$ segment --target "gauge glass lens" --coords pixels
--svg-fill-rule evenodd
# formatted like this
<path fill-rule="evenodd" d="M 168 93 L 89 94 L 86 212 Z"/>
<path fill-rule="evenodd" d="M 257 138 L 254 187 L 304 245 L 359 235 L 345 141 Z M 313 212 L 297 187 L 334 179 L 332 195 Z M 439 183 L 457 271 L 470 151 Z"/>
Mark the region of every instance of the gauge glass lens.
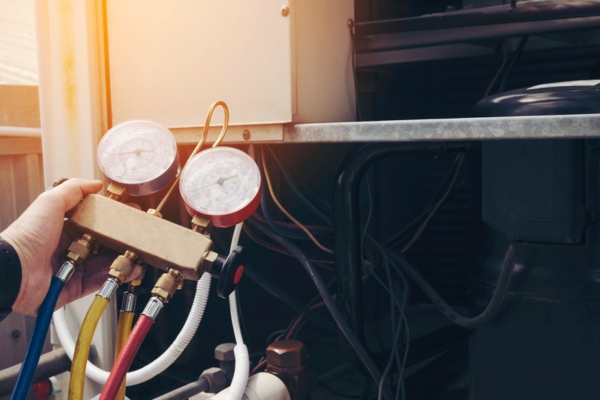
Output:
<path fill-rule="evenodd" d="M 98 147 L 98 162 L 103 173 L 109 180 L 124 184 L 140 184 L 149 182 L 160 177 L 171 168 L 177 157 L 177 149 L 176 142 L 171 132 L 165 127 L 152 121 L 140 120 L 123 122 L 115 126 L 104 135 Z"/>
<path fill-rule="evenodd" d="M 200 152 L 185 166 L 181 176 L 180 191 L 184 200 L 189 207 L 201 214 L 209 216 L 220 216 L 234 213 L 242 209 L 252 201 L 260 190 L 260 171 L 252 158 L 242 151 L 227 147 L 216 147 Z"/>

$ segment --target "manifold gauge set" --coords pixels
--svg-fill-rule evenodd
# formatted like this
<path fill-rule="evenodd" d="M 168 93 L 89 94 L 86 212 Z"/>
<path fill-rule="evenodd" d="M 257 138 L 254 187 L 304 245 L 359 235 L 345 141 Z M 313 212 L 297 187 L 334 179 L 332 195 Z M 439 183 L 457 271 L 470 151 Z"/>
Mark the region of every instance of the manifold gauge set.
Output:
<path fill-rule="evenodd" d="M 65 255 L 65 261 L 53 278 L 43 303 L 11 399 L 26 400 L 59 295 L 77 267 L 81 266 L 89 255 L 106 248 L 116 254 L 103 285 L 94 298 L 84 318 L 75 344 L 65 321 L 64 310 L 58 309 L 54 316 L 57 336 L 72 360 L 68 394 L 70 400 L 83 400 L 85 375 L 103 385 L 100 400 L 123 400 L 125 383 L 140 384 L 169 367 L 193 337 L 204 309 L 199 304 L 206 302 L 212 278 L 217 281 L 217 294 L 223 298 L 230 297 L 230 306 L 236 304 L 234 291 L 244 272 L 242 247 L 237 245 L 242 224 L 257 208 L 261 194 L 261 176 L 258 167 L 252 158 L 240 150 L 219 146 L 226 132 L 228 121 L 228 109 L 224 102 L 216 102 L 210 108 L 201 139 L 185 165 L 181 168 L 175 139 L 169 130 L 156 122 L 141 120 L 128 121 L 115 126 L 104 135 L 98 146 L 97 160 L 107 183 L 107 196 L 89 193 L 69 214 L 63 227 L 74 239 Z M 127 372 L 142 342 L 161 311 L 179 289 L 183 289 L 185 279 L 197 282 L 196 294 L 188 319 L 176 341 L 177 347 L 151 363 L 143 373 L 133 374 Z M 93 335 L 102 314 L 121 285 L 127 283 L 128 289 L 124 292 L 116 336 L 116 359 L 110 374 L 91 364 L 87 372 Z M 190 216 L 192 229 L 162 218 L 161 209 L 177 186 Z M 147 265 L 165 271 L 155 282 L 148 301 L 133 327 L 137 296 L 134 288 L 141 285 Z M 221 134 L 210 149 L 200 151 L 206 139 L 213 109 L 220 104 L 226 116 Z M 229 253 L 224 254 L 215 253 L 209 233 L 212 227 L 224 228 L 235 226 Z M 155 208 L 144 211 L 126 204 L 129 197 L 157 194 L 162 191 L 165 195 Z M 247 351 L 240 336 L 240 358 L 247 361 Z M 239 328 L 239 321 L 232 311 L 232 322 Z"/>
<path fill-rule="evenodd" d="M 229 147 L 214 147 L 202 151 L 190 158 L 181 173 L 179 188 L 187 210 L 191 216 L 200 215 L 211 219 L 215 227 L 229 227 L 243 221 L 253 213 L 260 201 L 261 183 L 260 171 L 254 160 L 247 154 L 237 149 Z M 168 129 L 155 122 L 143 120 L 133 120 L 116 125 L 103 136 L 98 148 L 98 163 L 107 182 L 119 184 L 133 196 L 142 196 L 157 192 L 174 180 L 179 168 L 179 161 L 175 139 Z"/>

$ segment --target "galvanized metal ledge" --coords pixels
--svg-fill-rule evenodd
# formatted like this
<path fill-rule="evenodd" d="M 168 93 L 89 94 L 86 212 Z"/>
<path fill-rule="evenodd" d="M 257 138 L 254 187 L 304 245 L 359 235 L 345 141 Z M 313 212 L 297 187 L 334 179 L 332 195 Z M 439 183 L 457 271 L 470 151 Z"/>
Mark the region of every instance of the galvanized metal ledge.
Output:
<path fill-rule="evenodd" d="M 521 139 L 570 138 L 600 138 L 600 114 L 580 115 L 534 116 L 516 117 L 476 118 L 420 120 L 333 123 L 303 124 L 285 124 L 283 138 L 285 143 L 334 143 L 357 142 L 398 142 L 488 140 Z"/>

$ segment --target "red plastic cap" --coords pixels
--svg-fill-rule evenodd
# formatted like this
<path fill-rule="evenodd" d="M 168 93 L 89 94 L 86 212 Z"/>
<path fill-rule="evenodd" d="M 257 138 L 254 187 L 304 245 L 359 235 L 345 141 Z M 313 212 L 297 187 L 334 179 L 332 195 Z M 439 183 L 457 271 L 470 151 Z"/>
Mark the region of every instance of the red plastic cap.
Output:
<path fill-rule="evenodd" d="M 49 379 L 48 379 L 41 381 L 33 385 L 33 390 L 37 400 L 49 399 L 49 397 L 52 393 L 53 389 L 52 384 Z"/>
<path fill-rule="evenodd" d="M 240 265 L 237 270 L 234 277 L 233 282 L 234 284 L 238 284 L 238 283 L 241 279 L 243 275 L 244 270 L 244 266 L 242 265 Z"/>

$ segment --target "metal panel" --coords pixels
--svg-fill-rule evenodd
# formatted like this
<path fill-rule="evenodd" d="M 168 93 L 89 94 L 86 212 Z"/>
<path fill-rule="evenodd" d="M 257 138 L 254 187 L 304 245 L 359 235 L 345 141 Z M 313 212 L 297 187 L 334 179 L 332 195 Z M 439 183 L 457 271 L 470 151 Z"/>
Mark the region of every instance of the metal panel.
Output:
<path fill-rule="evenodd" d="M 600 114 L 582 115 L 509 117 L 495 118 L 473 118 L 369 122 L 284 125 L 284 143 L 327 143 L 350 142 L 400 142 L 433 141 L 494 140 L 505 139 L 580 138 L 596 138 L 600 136 Z"/>
<path fill-rule="evenodd" d="M 320 0 L 296 0 L 295 5 L 295 34 L 294 39 L 296 67 L 297 111 L 292 122 L 301 123 L 355 121 L 355 95 L 353 75 L 352 56 L 353 49 L 348 21 L 354 18 L 354 2 L 347 0 L 324 1 Z"/>
<path fill-rule="evenodd" d="M 283 124 L 266 124 L 263 125 L 229 126 L 223 143 L 231 143 L 256 142 L 281 141 L 283 137 Z M 188 128 L 170 128 L 178 144 L 195 144 L 199 142 L 203 132 L 203 127 L 192 127 Z M 222 127 L 210 126 L 206 142 L 214 142 L 220 133 Z"/>
<path fill-rule="evenodd" d="M 576 18 L 560 20 L 527 22 L 473 27 L 454 28 L 425 31 L 419 31 L 377 35 L 361 39 L 357 44 L 357 52 L 363 53 L 379 51 L 384 51 L 410 47 L 427 46 L 466 41 L 523 36 L 597 27 L 600 23 L 600 17 L 593 17 Z"/>
<path fill-rule="evenodd" d="M 282 15 L 282 6 L 289 6 L 288 1 L 259 0 L 248 3 L 235 0 L 219 1 L 184 1 L 144 0 L 122 1 L 108 0 L 107 5 L 107 17 L 113 120 L 114 124 L 130 119 L 145 118 L 154 120 L 169 127 L 197 126 L 203 124 L 206 111 L 215 100 L 224 100 L 231 109 L 231 124 L 279 123 L 292 121 L 292 52 L 291 41 L 292 17 Z M 222 114 L 215 113 L 214 124 L 222 123 Z"/>

